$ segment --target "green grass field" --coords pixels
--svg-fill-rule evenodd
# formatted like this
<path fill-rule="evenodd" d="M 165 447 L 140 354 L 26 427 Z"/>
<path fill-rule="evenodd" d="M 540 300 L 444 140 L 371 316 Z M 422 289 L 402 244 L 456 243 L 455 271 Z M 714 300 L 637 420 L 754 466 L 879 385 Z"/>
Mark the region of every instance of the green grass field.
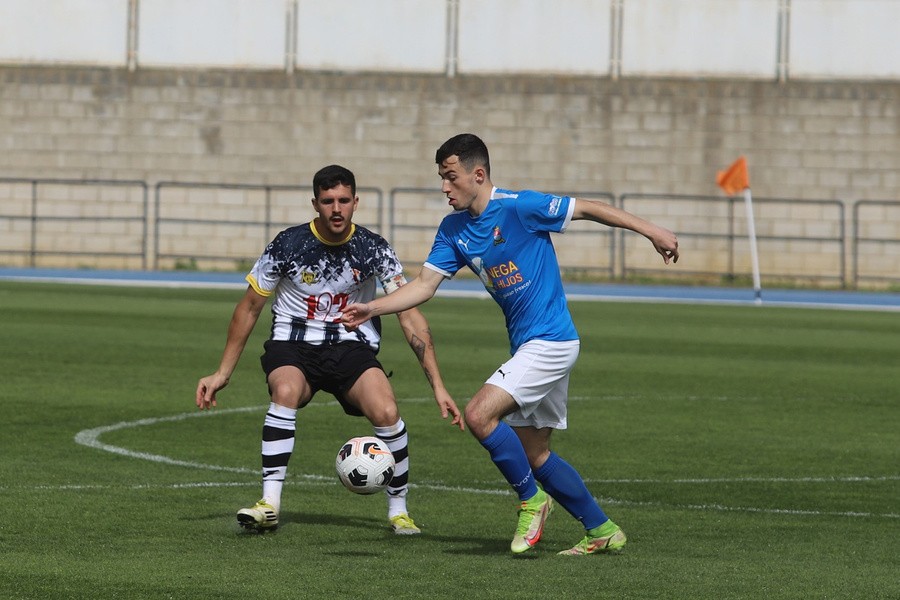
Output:
<path fill-rule="evenodd" d="M 268 397 L 258 359 L 269 323 L 260 323 L 233 378 L 213 412 L 197 412 L 193 398 L 197 379 L 216 369 L 232 309 L 242 291 L 155 289 L 0 282 L 0 404 L 3 410 L 0 440 L 0 599 L 311 598 L 900 598 L 900 313 L 670 304 L 572 303 L 572 310 L 582 337 L 582 353 L 571 383 L 570 428 L 554 435 L 554 449 L 578 469 L 609 515 L 627 531 L 629 544 L 620 556 L 556 557 L 581 537 L 581 527 L 561 508 L 550 518 L 542 542 L 529 554 L 514 558 L 507 549 L 515 527 L 515 499 L 475 439 L 441 420 L 420 370 L 392 317 L 385 321 L 386 339 L 382 353 L 411 435 L 410 513 L 423 528 L 422 536 L 394 537 L 387 526 L 385 498 L 355 496 L 340 486 L 333 469 L 333 458 L 345 438 L 372 432 L 366 421 L 346 416 L 323 394 L 298 416 L 298 435 L 278 532 L 258 536 L 239 531 L 233 513 L 259 499 L 259 437 Z M 443 376 L 461 407 L 509 353 L 501 314 L 491 301 L 435 299 L 423 307 L 434 332 Z"/>

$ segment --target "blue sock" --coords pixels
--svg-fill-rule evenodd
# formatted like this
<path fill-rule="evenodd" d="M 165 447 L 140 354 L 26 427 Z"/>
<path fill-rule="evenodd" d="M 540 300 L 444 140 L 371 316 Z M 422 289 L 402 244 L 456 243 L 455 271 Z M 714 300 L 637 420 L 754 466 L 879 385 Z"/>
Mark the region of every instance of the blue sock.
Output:
<path fill-rule="evenodd" d="M 532 498 L 539 491 L 525 452 L 518 437 L 506 423 L 501 421 L 491 434 L 480 442 L 490 454 L 492 460 L 522 501 Z"/>
<path fill-rule="evenodd" d="M 590 493 L 581 477 L 575 469 L 555 453 L 551 452 L 548 460 L 535 471 L 535 478 L 542 484 L 545 491 L 588 529 L 594 529 L 609 519 Z"/>

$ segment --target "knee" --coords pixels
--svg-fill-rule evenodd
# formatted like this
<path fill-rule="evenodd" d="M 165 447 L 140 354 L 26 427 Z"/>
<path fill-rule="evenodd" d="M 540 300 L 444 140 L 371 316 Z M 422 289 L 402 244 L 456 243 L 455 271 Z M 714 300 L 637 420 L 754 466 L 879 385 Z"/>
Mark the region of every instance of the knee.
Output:
<path fill-rule="evenodd" d="M 466 424 L 471 428 L 471 427 L 479 425 L 480 421 L 480 417 L 479 412 L 471 401 L 464 407 L 464 411 L 463 411 Z"/>
<path fill-rule="evenodd" d="M 398 409 L 395 402 L 383 403 L 378 406 L 368 410 L 366 415 L 373 426 L 378 427 L 389 427 L 396 424 L 400 418 Z"/>
<path fill-rule="evenodd" d="M 274 403 L 284 406 L 291 406 L 296 407 L 299 402 L 301 391 L 299 387 L 289 382 L 283 381 L 278 383 L 269 385 L 271 398 Z"/>
<path fill-rule="evenodd" d="M 498 421 L 494 419 L 483 410 L 478 403 L 473 402 L 469 402 L 465 408 L 464 413 L 465 421 L 470 431 L 477 439 L 482 440 L 489 436 L 495 427 Z"/>

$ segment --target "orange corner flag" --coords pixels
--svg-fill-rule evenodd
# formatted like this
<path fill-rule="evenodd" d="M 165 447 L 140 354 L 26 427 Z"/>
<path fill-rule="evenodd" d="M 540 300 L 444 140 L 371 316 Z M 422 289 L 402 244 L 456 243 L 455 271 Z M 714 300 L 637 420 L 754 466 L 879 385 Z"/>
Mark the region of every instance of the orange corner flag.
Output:
<path fill-rule="evenodd" d="M 746 158 L 741 155 L 727 170 L 717 172 L 716 183 L 729 195 L 733 195 L 749 187 L 749 178 Z"/>

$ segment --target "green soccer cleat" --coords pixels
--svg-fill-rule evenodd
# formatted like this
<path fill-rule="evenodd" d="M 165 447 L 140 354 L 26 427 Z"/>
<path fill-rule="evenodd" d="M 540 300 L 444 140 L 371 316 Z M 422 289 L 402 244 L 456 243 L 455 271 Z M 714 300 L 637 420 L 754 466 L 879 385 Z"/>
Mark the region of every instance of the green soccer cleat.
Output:
<path fill-rule="evenodd" d="M 588 535 L 572 548 L 558 553 L 561 555 L 585 555 L 597 553 L 618 553 L 625 546 L 627 539 L 623 531 L 617 527 L 615 531 L 610 535 L 603 537 L 593 537 Z"/>
<path fill-rule="evenodd" d="M 390 518 L 390 523 L 394 533 L 400 535 L 409 535 L 420 534 L 421 530 L 417 527 L 412 519 L 405 512 Z"/>
<path fill-rule="evenodd" d="M 553 499 L 540 488 L 538 492 L 533 498 L 522 502 L 518 512 L 518 524 L 516 533 L 511 543 L 511 549 L 513 553 L 522 553 L 530 549 L 540 540 L 545 523 L 553 509 Z"/>
<path fill-rule="evenodd" d="M 237 513 L 236 517 L 240 526 L 248 530 L 272 530 L 278 526 L 278 515 L 273 506 L 267 503 L 264 499 L 260 499 L 253 507 L 240 509 Z"/>

